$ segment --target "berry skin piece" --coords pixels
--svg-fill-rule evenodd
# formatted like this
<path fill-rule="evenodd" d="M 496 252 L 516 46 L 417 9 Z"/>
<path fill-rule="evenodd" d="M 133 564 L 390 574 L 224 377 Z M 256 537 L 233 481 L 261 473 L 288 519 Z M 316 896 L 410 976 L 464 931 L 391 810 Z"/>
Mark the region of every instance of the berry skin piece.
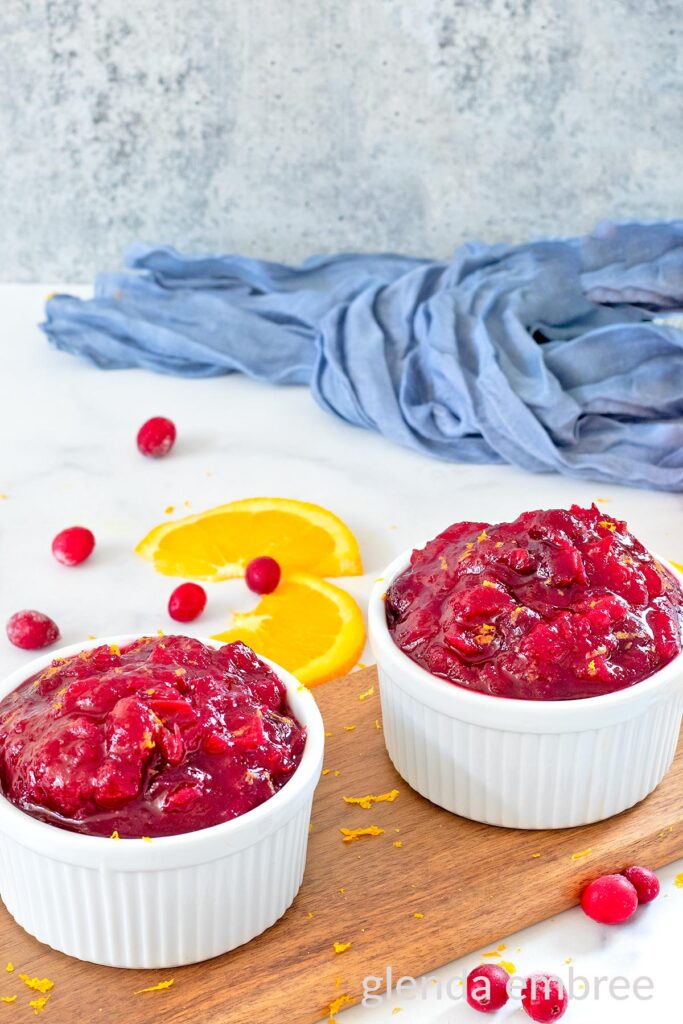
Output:
<path fill-rule="evenodd" d="M 189 582 L 180 585 L 172 592 L 168 605 L 168 610 L 170 617 L 179 622 L 189 622 L 194 620 L 203 612 L 207 602 L 207 596 L 204 588 L 194 583 Z"/>
<path fill-rule="evenodd" d="M 638 895 L 635 887 L 627 878 L 619 874 L 611 874 L 597 878 L 588 885 L 582 894 L 581 905 L 587 916 L 600 923 L 609 924 L 619 924 L 630 918 L 635 912 L 638 906 Z"/>
<path fill-rule="evenodd" d="M 33 610 L 23 610 L 12 615 L 6 625 L 7 636 L 13 645 L 25 650 L 34 650 L 49 646 L 58 640 L 61 634 L 55 622 L 43 613 Z"/>
<path fill-rule="evenodd" d="M 168 454 L 174 445 L 176 438 L 176 428 L 173 422 L 164 417 L 153 417 L 145 422 L 141 427 L 137 435 L 137 446 L 140 452 L 147 457 L 160 458 Z"/>
<path fill-rule="evenodd" d="M 247 564 L 245 575 L 246 583 L 250 590 L 260 595 L 272 593 L 277 587 L 281 578 L 281 569 L 279 563 L 270 556 L 262 556 L 254 559 Z"/>
<path fill-rule="evenodd" d="M 660 891 L 660 885 L 659 880 L 655 873 L 649 869 L 641 866 L 632 866 L 623 871 L 623 876 L 635 887 L 639 904 L 647 904 L 656 898 Z"/>
<path fill-rule="evenodd" d="M 522 1006 L 527 1015 L 534 1021 L 544 1024 L 558 1020 L 564 1015 L 568 1004 L 568 996 L 561 979 L 554 975 L 542 973 L 536 973 L 529 976 L 525 981 L 521 996 Z"/>
<path fill-rule="evenodd" d="M 89 529 L 79 526 L 75 526 L 63 530 L 55 536 L 52 542 L 52 552 L 56 560 L 66 566 L 75 566 L 86 560 L 92 552 L 95 546 L 95 537 Z"/>
<path fill-rule="evenodd" d="M 483 1013 L 491 1013 L 501 1008 L 508 1002 L 509 996 L 507 988 L 510 976 L 503 968 L 493 964 L 481 964 L 473 969 L 468 975 L 466 981 L 466 996 L 468 1004 L 473 1008 Z"/>

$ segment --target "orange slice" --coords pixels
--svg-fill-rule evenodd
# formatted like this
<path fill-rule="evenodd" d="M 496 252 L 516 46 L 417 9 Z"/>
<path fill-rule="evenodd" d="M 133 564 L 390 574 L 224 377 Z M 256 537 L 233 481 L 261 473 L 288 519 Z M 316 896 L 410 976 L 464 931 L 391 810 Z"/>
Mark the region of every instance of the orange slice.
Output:
<path fill-rule="evenodd" d="M 194 580 L 217 581 L 243 576 L 247 563 L 257 556 L 270 555 L 278 560 L 284 575 L 301 571 L 320 576 L 361 575 L 363 570 L 358 544 L 348 527 L 333 513 L 317 505 L 284 498 L 249 498 L 213 508 L 199 514 L 160 524 L 137 545 L 136 552 L 151 562 L 160 573 Z"/>
<path fill-rule="evenodd" d="M 348 593 L 325 581 L 305 573 L 295 573 L 283 580 L 275 592 L 262 598 L 253 612 L 234 615 L 230 628 L 212 637 L 223 642 L 243 641 L 261 655 L 270 658 L 292 673 L 303 683 L 312 686 L 345 674 L 357 663 L 366 640 L 362 614 L 356 602 Z"/>

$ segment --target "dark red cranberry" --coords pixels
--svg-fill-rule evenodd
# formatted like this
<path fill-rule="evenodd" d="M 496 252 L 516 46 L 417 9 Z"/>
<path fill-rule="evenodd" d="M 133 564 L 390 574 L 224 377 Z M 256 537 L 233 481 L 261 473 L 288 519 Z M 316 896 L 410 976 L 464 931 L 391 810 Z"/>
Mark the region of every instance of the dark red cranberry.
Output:
<path fill-rule="evenodd" d="M 247 586 L 254 592 L 261 595 L 272 593 L 277 587 L 281 578 L 281 569 L 279 563 L 273 558 L 269 556 L 262 556 L 252 560 L 246 567 L 245 578 Z"/>
<path fill-rule="evenodd" d="M 176 438 L 176 429 L 174 423 L 165 417 L 153 417 L 144 423 L 137 434 L 137 447 L 143 455 L 154 458 L 160 458 L 168 454 L 174 445 Z"/>
<path fill-rule="evenodd" d="M 169 615 L 175 620 L 181 622 L 189 622 L 195 620 L 203 611 L 206 605 L 207 597 L 205 590 L 197 584 L 189 582 L 180 585 L 173 591 L 169 599 L 168 608 Z"/>
<path fill-rule="evenodd" d="M 568 996 L 561 979 L 553 975 L 544 973 L 535 973 L 526 978 L 521 997 L 522 1006 L 527 1015 L 533 1020 L 542 1024 L 559 1020 L 565 1013 L 568 1003 Z"/>
<path fill-rule="evenodd" d="M 502 1007 L 508 1002 L 509 996 L 507 987 L 510 979 L 509 975 L 502 967 L 492 964 L 481 964 L 473 969 L 468 975 L 466 981 L 466 996 L 468 1004 L 473 1008 L 484 1013 L 494 1012 Z"/>
<path fill-rule="evenodd" d="M 95 546 L 95 537 L 89 529 L 81 526 L 74 526 L 63 530 L 55 536 L 52 542 L 52 551 L 56 560 L 65 566 L 75 566 L 86 560 L 92 552 Z"/>
<path fill-rule="evenodd" d="M 634 887 L 636 891 L 639 903 L 644 904 L 649 903 L 657 897 L 660 891 L 660 884 L 657 875 L 649 869 L 641 866 L 632 866 L 623 871 L 623 875 Z"/>
<path fill-rule="evenodd" d="M 7 623 L 6 629 L 9 640 L 15 646 L 27 650 L 38 649 L 49 646 L 57 641 L 61 635 L 54 621 L 43 613 L 33 610 L 22 610 L 12 615 Z"/>
<path fill-rule="evenodd" d="M 618 874 L 611 874 L 597 878 L 588 885 L 582 894 L 581 905 L 587 916 L 600 923 L 609 924 L 618 924 L 624 922 L 634 914 L 638 905 L 638 895 L 634 886 L 625 876 Z"/>

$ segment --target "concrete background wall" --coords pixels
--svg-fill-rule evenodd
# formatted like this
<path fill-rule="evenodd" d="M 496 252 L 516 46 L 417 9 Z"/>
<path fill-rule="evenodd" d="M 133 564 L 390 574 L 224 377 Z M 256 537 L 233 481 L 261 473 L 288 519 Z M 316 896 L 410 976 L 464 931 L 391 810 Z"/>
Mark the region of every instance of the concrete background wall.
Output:
<path fill-rule="evenodd" d="M 494 240 L 583 231 L 601 217 L 649 217 L 683 215 L 683 8 L 681 0 L 2 0 L 0 11 L 0 280 L 90 279 L 97 269 L 117 266 L 121 250 L 130 240 L 166 241 L 188 249 L 226 249 L 290 261 L 333 249 L 393 249 L 443 256 L 466 237 Z"/>

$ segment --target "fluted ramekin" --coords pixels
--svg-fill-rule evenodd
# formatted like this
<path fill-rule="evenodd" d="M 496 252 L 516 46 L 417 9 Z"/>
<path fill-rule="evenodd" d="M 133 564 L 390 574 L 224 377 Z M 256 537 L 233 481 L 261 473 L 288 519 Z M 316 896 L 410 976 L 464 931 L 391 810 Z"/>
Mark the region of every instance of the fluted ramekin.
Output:
<path fill-rule="evenodd" d="M 628 688 L 605 695 L 575 700 L 545 701 L 502 698 L 466 689 L 434 676 L 411 660 L 394 642 L 386 623 L 384 595 L 391 582 L 409 565 L 410 551 L 392 561 L 372 591 L 369 610 L 369 637 L 378 668 L 385 744 L 395 768 L 411 787 L 436 804 L 459 815 L 493 825 L 527 829 L 544 829 L 578 826 L 605 819 L 636 804 L 656 788 L 671 765 L 680 731 L 683 708 L 683 654 L 647 679 Z M 674 568 L 664 563 L 680 579 Z"/>
<path fill-rule="evenodd" d="M 130 968 L 154 968 L 178 966 L 211 958 L 245 943 L 275 923 L 292 903 L 303 879 L 313 794 L 321 772 L 324 743 L 324 725 L 312 694 L 279 666 L 268 662 L 285 685 L 291 710 L 308 735 L 300 764 L 288 782 L 267 801 L 236 819 L 194 832 L 158 838 L 116 840 L 66 831 L 29 816 L 0 795 L 0 896 L 17 923 L 41 941 L 71 956 L 105 965 Z M 46 653 L 5 678 L 0 685 L 0 699 L 57 657 L 66 657 L 105 643 L 123 645 L 136 637 L 118 636 L 66 647 Z M 202 641 L 218 648 L 216 641 Z"/>

